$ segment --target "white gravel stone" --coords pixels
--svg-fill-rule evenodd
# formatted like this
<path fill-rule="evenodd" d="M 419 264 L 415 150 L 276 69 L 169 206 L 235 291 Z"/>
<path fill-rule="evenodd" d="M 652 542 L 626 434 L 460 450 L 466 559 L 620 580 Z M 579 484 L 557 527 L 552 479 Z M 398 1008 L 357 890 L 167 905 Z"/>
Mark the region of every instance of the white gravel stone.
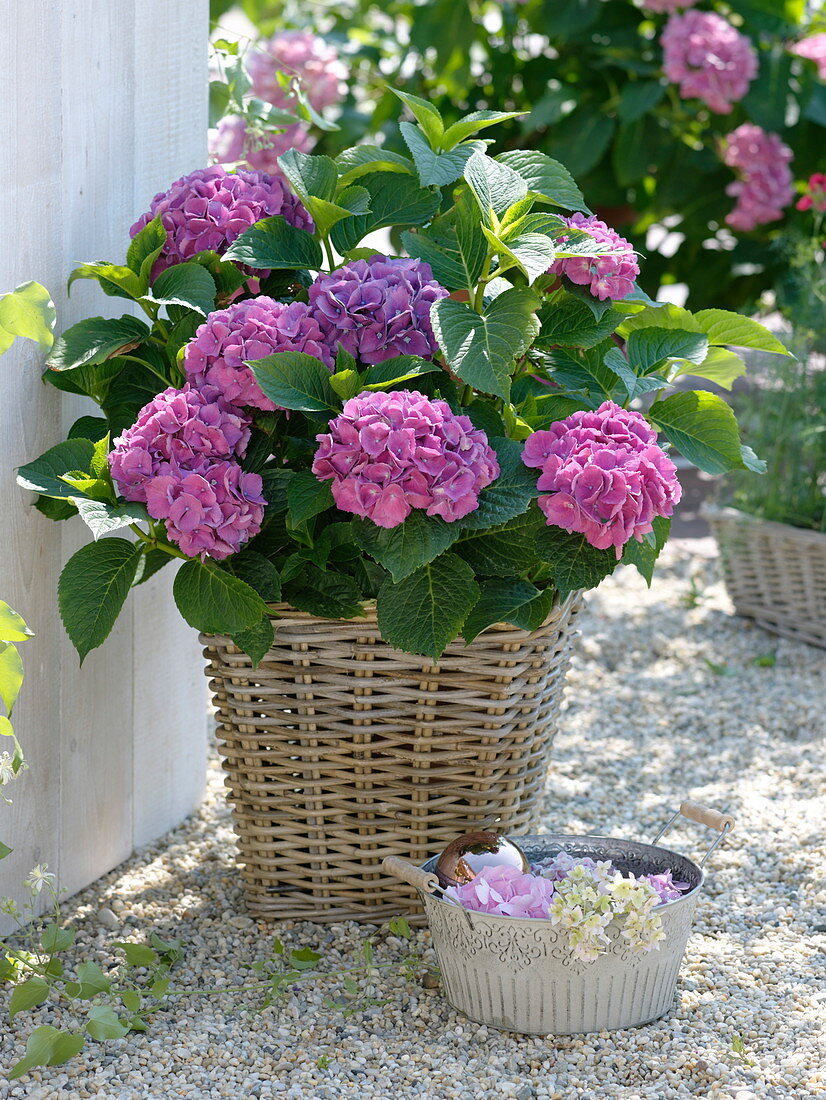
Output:
<path fill-rule="evenodd" d="M 826 1095 L 824 1021 L 826 898 L 823 882 L 823 822 L 826 815 L 822 745 L 826 691 L 826 653 L 774 637 L 732 615 L 713 556 L 687 554 L 686 545 L 669 547 L 650 591 L 633 570 L 622 568 L 589 599 L 548 781 L 543 828 L 557 832 L 594 832 L 648 839 L 682 798 L 689 796 L 735 814 L 738 829 L 712 859 L 671 1013 L 643 1028 L 588 1036 L 528 1037 L 501 1033 L 463 1019 L 435 992 L 396 973 L 382 972 L 375 982 L 375 998 L 387 1004 L 347 1018 L 324 1002 L 342 989 L 331 980 L 297 987 L 282 1006 L 250 1013 L 232 995 L 179 997 L 143 1033 L 105 1044 L 90 1041 L 81 1057 L 66 1066 L 42 1068 L 0 1088 L 2 1098 L 142 1100 L 147 1097 L 306 1100 L 502 1100 L 683 1100 L 808 1100 Z M 174 972 L 175 988 L 233 987 L 250 979 L 249 964 L 266 956 L 275 933 L 290 947 L 317 946 L 329 967 L 352 965 L 366 933 L 356 923 L 259 925 L 246 916 L 234 866 L 231 822 L 217 765 L 201 812 L 64 905 L 65 917 L 77 925 L 79 949 L 106 969 L 117 957 L 106 944 L 117 937 L 141 940 L 151 932 L 183 939 L 187 953 Z M 61 1009 L 20 1013 L 0 1034 L 0 1057 L 5 1067 L 23 1055 L 26 1034 L 39 1023 L 70 1024 Z M 704 829 L 686 822 L 668 836 L 671 846 L 697 856 L 709 839 Z M 378 937 L 377 959 L 401 958 L 403 947 Z M 117 921 L 117 935 L 101 929 L 107 909 Z M 416 932 L 417 947 L 430 952 L 429 934 Z M 773 653 L 775 665 L 759 668 L 753 660 Z"/>

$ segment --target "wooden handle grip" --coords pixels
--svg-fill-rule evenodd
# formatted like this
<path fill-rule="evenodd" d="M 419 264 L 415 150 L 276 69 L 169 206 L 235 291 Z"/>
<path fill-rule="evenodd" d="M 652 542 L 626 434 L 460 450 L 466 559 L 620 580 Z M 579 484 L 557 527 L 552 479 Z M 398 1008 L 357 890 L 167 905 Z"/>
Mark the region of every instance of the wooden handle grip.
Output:
<path fill-rule="evenodd" d="M 435 874 L 426 872 L 408 861 L 396 856 L 389 856 L 384 858 L 382 865 L 383 869 L 390 875 L 415 887 L 425 892 L 432 893 L 439 889 L 438 879 Z"/>
<path fill-rule="evenodd" d="M 727 826 L 731 831 L 735 825 L 735 819 L 730 815 L 719 812 L 704 805 L 690 800 L 684 800 L 680 806 L 680 813 L 686 818 L 720 832 Z"/>

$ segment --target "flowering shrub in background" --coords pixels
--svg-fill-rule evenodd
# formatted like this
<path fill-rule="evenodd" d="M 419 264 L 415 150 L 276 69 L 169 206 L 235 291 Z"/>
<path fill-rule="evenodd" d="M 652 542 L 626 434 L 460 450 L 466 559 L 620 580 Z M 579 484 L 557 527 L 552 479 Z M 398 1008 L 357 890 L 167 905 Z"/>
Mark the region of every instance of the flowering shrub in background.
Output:
<path fill-rule="evenodd" d="M 349 88 L 336 119 L 340 130 L 319 133 L 316 151 L 334 156 L 362 140 L 402 156 L 409 150 L 394 124 L 394 88 L 431 100 L 449 125 L 465 110 L 487 110 L 492 105 L 526 113 L 502 122 L 498 137 L 503 148 L 544 153 L 565 165 L 581 184 L 596 215 L 646 258 L 646 280 L 651 294 L 671 283 L 686 284 L 688 308 L 721 307 L 754 311 L 764 292 L 773 290 L 789 271 L 790 257 L 780 238 L 794 219 L 793 199 L 785 199 L 772 221 L 727 220 L 735 204 L 726 187 L 741 182 L 741 168 L 732 169 L 724 158 L 730 133 L 747 123 L 777 137 L 793 153 L 789 168 L 797 182 L 825 169 L 826 97 L 823 13 L 799 0 L 579 0 L 459 3 L 454 0 L 343 0 L 340 4 L 301 9 L 282 0 L 244 0 L 243 12 L 259 26 L 263 39 L 290 26 L 323 36 L 350 69 Z M 670 230 L 668 254 L 657 255 L 648 236 L 652 226 L 664 223 Z M 211 0 L 212 18 L 218 22 L 234 0 Z"/>
<path fill-rule="evenodd" d="M 732 411 L 721 397 L 701 389 L 670 389 L 685 374 L 727 386 L 746 368 L 729 344 L 783 353 L 784 349 L 761 325 L 724 310 L 690 311 L 654 304 L 636 282 L 637 259 L 612 227 L 589 215 L 582 194 L 564 165 L 542 153 L 508 150 L 495 157 L 478 135 L 510 121 L 510 112 L 485 111 L 448 126 L 431 103 L 398 93 L 412 119 L 401 124 L 409 157 L 362 144 L 336 159 L 289 150 L 278 161 L 283 178 L 215 167 L 190 173 L 161 195 L 134 228 L 125 264 L 84 263 L 74 273 L 135 304 L 145 315 L 84 319 L 57 338 L 45 377 L 59 388 L 93 399 L 101 415 L 81 418 L 63 442 L 20 469 L 20 484 L 39 494 L 38 507 L 53 520 L 80 515 L 96 538 L 68 560 L 59 582 L 60 615 L 82 658 L 105 640 L 131 588 L 176 560 L 173 596 L 185 620 L 202 632 L 227 634 L 257 662 L 273 643 L 273 604 L 281 602 L 323 618 L 352 618 L 375 601 L 379 628 L 388 644 L 435 659 L 459 636 L 468 642 L 497 621 L 535 630 L 569 593 L 594 587 L 622 561 L 650 578 L 680 493 L 669 445 L 710 474 L 762 466 L 742 443 Z M 375 230 L 387 230 L 407 255 L 380 255 L 364 243 Z"/>
<path fill-rule="evenodd" d="M 739 178 L 727 186 L 726 193 L 736 198 L 735 206 L 725 219 L 735 229 L 747 231 L 782 218 L 785 208 L 791 204 L 794 194 L 789 164 L 792 159 L 792 152 L 780 139 L 777 134 L 768 134 L 756 126 L 745 123 L 729 134 L 723 157 L 726 163 L 738 173 Z"/>

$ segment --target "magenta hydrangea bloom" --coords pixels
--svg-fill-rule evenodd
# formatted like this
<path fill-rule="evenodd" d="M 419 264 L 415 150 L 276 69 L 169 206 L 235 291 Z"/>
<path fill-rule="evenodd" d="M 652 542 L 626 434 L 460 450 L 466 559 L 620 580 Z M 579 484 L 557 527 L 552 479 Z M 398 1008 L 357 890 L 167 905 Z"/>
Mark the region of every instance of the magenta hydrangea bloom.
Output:
<path fill-rule="evenodd" d="M 236 238 L 263 217 L 282 215 L 291 225 L 310 231 L 314 229 L 311 218 L 297 197 L 289 192 L 280 179 L 263 173 L 241 169 L 231 175 L 220 164 L 192 172 L 173 183 L 168 190 L 155 195 L 149 210 L 129 229 L 132 238 L 158 214 L 167 233 L 167 241 L 153 269 L 153 277 L 167 267 L 190 259 L 201 251 L 211 250 L 222 254 Z"/>
<path fill-rule="evenodd" d="M 244 543 L 260 531 L 266 503 L 263 493 L 263 483 L 259 474 L 244 472 L 236 461 L 203 461 L 195 470 L 173 469 L 152 479 L 146 486 L 146 504 L 153 519 L 164 520 L 168 537 L 188 556 L 221 560 L 237 552 Z"/>
<path fill-rule="evenodd" d="M 826 32 L 809 36 L 790 48 L 790 52 L 805 59 L 813 61 L 817 67 L 819 78 L 826 81 Z"/>
<path fill-rule="evenodd" d="M 344 97 L 348 72 L 346 66 L 340 61 L 336 50 L 323 39 L 307 31 L 288 30 L 278 32 L 250 52 L 247 58 L 247 66 L 252 85 L 252 94 L 280 108 L 290 109 L 292 102 L 287 91 L 279 83 L 278 74 L 283 73 L 300 78 L 303 92 L 316 110 L 321 111 L 340 102 Z"/>
<path fill-rule="evenodd" d="M 278 158 L 289 149 L 294 148 L 301 152 L 309 152 L 313 147 L 314 143 L 306 127 L 296 124 L 277 134 L 268 134 L 260 137 L 250 132 L 243 116 L 231 115 L 220 119 L 217 127 L 209 131 L 209 149 L 211 161 L 219 164 L 245 162 L 253 169 L 274 176 L 282 176 Z"/>
<path fill-rule="evenodd" d="M 760 225 L 780 219 L 786 207 L 790 205 L 794 197 L 792 174 L 789 166 L 793 155 L 791 149 L 785 145 L 777 134 L 769 133 L 750 123 L 744 123 L 729 134 L 723 156 L 725 163 L 737 172 L 740 177 L 726 187 L 726 193 L 738 200 L 725 220 L 736 230 L 749 231 Z"/>
<path fill-rule="evenodd" d="M 244 454 L 250 435 L 250 419 L 240 410 L 225 403 L 216 389 L 209 387 L 199 390 L 187 384 L 181 390 L 171 387 L 159 394 L 142 409 L 135 424 L 114 441 L 114 448 L 109 457 L 110 470 L 121 496 L 130 501 L 146 502 L 146 487 L 152 479 L 175 468 L 193 468 L 207 459 L 226 459 Z"/>
<path fill-rule="evenodd" d="M 626 297 L 633 291 L 635 280 L 640 271 L 632 245 L 619 235 L 603 221 L 592 215 L 586 216 L 578 212 L 571 217 L 562 219 L 570 226 L 588 233 L 600 244 L 610 250 L 609 255 L 587 256 L 555 260 L 549 270 L 554 273 L 567 276 L 575 284 L 588 286 L 591 294 L 601 300 L 609 299 L 618 300 Z"/>
<path fill-rule="evenodd" d="M 642 0 L 642 7 L 649 11 L 657 13 L 672 13 L 682 9 L 687 9 L 693 7 L 697 0 Z"/>
<path fill-rule="evenodd" d="M 431 359 L 438 349 L 430 321 L 430 311 L 432 304 L 450 293 L 434 280 L 430 266 L 419 259 L 393 258 L 376 255 L 367 260 L 359 260 L 317 277 L 309 289 L 309 302 L 313 312 L 332 344 L 340 344 L 352 355 L 366 364 L 375 364 L 400 355 L 409 354 Z"/>
<path fill-rule="evenodd" d="M 725 114 L 746 95 L 749 85 L 757 73 L 758 61 L 756 52 L 750 41 L 722 17 L 713 12 L 701 11 L 688 11 L 681 15 L 673 15 L 665 26 L 662 36 L 665 73 L 669 81 L 678 84 L 681 98 L 699 98 L 715 113 Z"/>
<path fill-rule="evenodd" d="M 479 492 L 499 476 L 498 460 L 483 431 L 475 428 L 467 416 L 454 414 L 445 401 L 429 399 L 417 391 L 366 392 L 345 402 L 342 414 L 330 421 L 330 433 L 317 435 L 319 446 L 312 468 L 318 479 L 332 481 L 332 492 L 337 508 L 372 520 L 378 526 L 390 528 L 400 525 L 415 507 L 452 522 L 477 509 Z"/>
<path fill-rule="evenodd" d="M 294 351 L 317 357 L 331 370 L 334 363 L 333 353 L 309 307 L 299 302 L 284 304 L 263 295 L 232 304 L 229 308 L 211 313 L 199 328 L 185 350 L 183 366 L 188 377 L 197 387 L 214 386 L 228 403 L 271 411 L 278 407 L 264 395 L 246 362 L 264 358 L 276 352 Z"/>
<path fill-rule="evenodd" d="M 554 884 L 547 879 L 537 875 L 523 873 L 516 868 L 504 866 L 483 867 L 469 883 L 445 889 L 445 895 L 464 907 L 475 911 L 521 918 L 548 918 L 549 907 L 554 894 Z"/>
<path fill-rule="evenodd" d="M 641 415 L 606 400 L 596 411 L 579 411 L 528 438 L 523 451 L 524 465 L 542 470 L 536 487 L 547 492 L 538 502 L 550 525 L 558 526 L 569 532 L 581 532 L 590 544 L 600 549 L 614 547 L 619 560 L 624 545 L 632 538 L 639 540 L 651 530 L 654 517 L 670 517 L 682 494 L 673 463 L 656 443 L 656 434 Z"/>

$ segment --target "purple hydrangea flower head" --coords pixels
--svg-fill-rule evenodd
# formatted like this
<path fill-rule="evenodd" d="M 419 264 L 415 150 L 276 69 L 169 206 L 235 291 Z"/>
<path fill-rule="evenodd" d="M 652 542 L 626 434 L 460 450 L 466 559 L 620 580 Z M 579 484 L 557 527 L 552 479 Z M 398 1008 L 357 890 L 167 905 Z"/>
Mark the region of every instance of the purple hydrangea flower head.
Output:
<path fill-rule="evenodd" d="M 319 275 L 308 290 L 311 309 L 333 345 L 340 343 L 351 355 L 367 364 L 375 364 L 400 355 L 409 354 L 431 359 L 438 349 L 430 321 L 430 311 L 432 304 L 450 293 L 434 280 L 430 266 L 419 259 L 393 258 L 376 255 L 367 260 L 358 260 L 326 274 Z"/>
<path fill-rule="evenodd" d="M 730 113 L 733 104 L 742 100 L 757 73 L 758 63 L 757 55 L 750 41 L 722 17 L 713 12 L 701 11 L 688 11 L 681 15 L 673 15 L 664 28 L 662 36 L 665 73 L 669 81 L 679 84 L 680 96 L 685 99 L 700 98 L 714 113 Z"/>
<path fill-rule="evenodd" d="M 314 228 L 311 218 L 297 197 L 290 193 L 280 179 L 263 173 L 241 169 L 231 174 L 218 164 L 192 172 L 172 184 L 168 190 L 155 195 L 149 210 L 132 226 L 129 234 L 133 237 L 158 214 L 167 233 L 167 241 L 153 269 L 153 277 L 167 267 L 190 259 L 201 251 L 210 250 L 223 253 L 236 238 L 253 224 L 264 217 L 282 215 L 291 225 L 310 231 Z"/>
<path fill-rule="evenodd" d="M 205 460 L 192 470 L 174 467 L 167 473 L 153 478 L 146 486 L 146 500 L 148 511 L 153 518 L 164 521 L 168 537 L 188 556 L 221 560 L 237 552 L 244 543 L 260 531 L 265 509 L 262 478 L 257 474 L 245 472 L 235 460 L 210 462 Z"/>
<path fill-rule="evenodd" d="M 571 217 L 562 219 L 570 226 L 588 233 L 601 245 L 611 251 L 605 255 L 561 259 L 554 261 L 549 270 L 557 274 L 566 276 L 576 284 L 588 286 L 591 294 L 601 300 L 609 299 L 618 300 L 626 297 L 633 291 L 635 280 L 640 271 L 632 245 L 619 235 L 603 221 L 592 215 L 586 216 L 578 212 Z"/>
<path fill-rule="evenodd" d="M 723 157 L 726 164 L 737 172 L 740 177 L 726 187 L 727 194 L 737 199 L 736 204 L 726 218 L 727 223 L 736 230 L 749 231 L 760 225 L 781 219 L 784 210 L 794 199 L 792 175 L 789 165 L 793 155 L 791 149 L 775 133 L 768 133 L 752 123 L 744 123 L 728 134 Z"/>
<path fill-rule="evenodd" d="M 243 116 L 231 115 L 219 120 L 217 127 L 209 131 L 209 149 L 211 161 L 219 164 L 245 162 L 254 170 L 273 176 L 283 176 L 277 158 L 293 147 L 301 152 L 309 152 L 314 144 L 306 127 L 296 124 L 288 127 L 282 133 L 259 136 L 251 133 Z"/>
<path fill-rule="evenodd" d="M 813 61 L 817 67 L 819 79 L 826 81 L 826 31 L 809 36 L 790 48 L 790 52 L 805 59 Z"/>
<path fill-rule="evenodd" d="M 649 11 L 657 13 L 672 13 L 681 9 L 686 9 L 694 6 L 698 0 L 642 0 L 642 7 Z"/>
<path fill-rule="evenodd" d="M 624 546 L 632 537 L 639 540 L 652 529 L 654 517 L 670 517 L 682 494 L 673 463 L 656 443 L 656 434 L 641 415 L 606 400 L 596 411 L 579 411 L 528 438 L 523 451 L 524 465 L 542 470 L 536 487 L 548 492 L 537 501 L 549 524 L 583 534 L 588 543 L 602 550 L 614 546 L 618 560 Z"/>
<path fill-rule="evenodd" d="M 499 476 L 499 464 L 484 432 L 475 428 L 468 417 L 454 414 L 445 401 L 429 399 L 417 391 L 366 392 L 345 402 L 342 414 L 330 421 L 330 433 L 317 435 L 319 446 L 312 468 L 319 480 L 330 480 L 337 508 L 369 519 L 381 527 L 390 528 L 400 525 L 415 507 L 452 522 L 477 509 L 479 492 Z"/>
<path fill-rule="evenodd" d="M 445 890 L 446 895 L 467 909 L 506 916 L 526 918 L 547 918 L 554 893 L 554 884 L 547 879 L 537 875 L 523 873 L 516 868 L 504 866 L 483 867 L 470 882 Z"/>
<path fill-rule="evenodd" d="M 225 403 L 215 388 L 208 387 L 198 390 L 188 384 L 181 389 L 169 388 L 157 396 L 142 409 L 135 424 L 114 441 L 114 448 L 109 457 L 110 470 L 120 493 L 126 500 L 146 503 L 147 486 L 160 474 L 167 474 L 173 468 L 194 468 L 205 460 L 226 459 L 243 454 L 250 437 L 250 419 L 240 410 Z"/>
<path fill-rule="evenodd" d="M 292 102 L 287 91 L 279 83 L 278 74 L 283 73 L 300 78 L 302 89 L 313 107 L 319 112 L 340 102 L 344 97 L 348 70 L 340 60 L 336 50 L 323 39 L 307 31 L 288 30 L 278 32 L 247 56 L 247 66 L 252 85 L 252 94 L 280 108 L 290 109 Z"/>
<path fill-rule="evenodd" d="M 229 308 L 211 313 L 199 328 L 185 350 L 183 366 L 188 377 L 196 386 L 213 386 L 228 403 L 273 411 L 277 406 L 264 395 L 246 362 L 264 358 L 276 352 L 295 351 L 313 356 L 321 360 L 330 370 L 334 366 L 333 353 L 309 307 L 300 301 L 284 305 L 264 295 L 232 304 Z"/>
<path fill-rule="evenodd" d="M 687 882 L 674 882 L 671 870 L 657 874 L 649 874 L 642 876 L 653 888 L 658 895 L 661 903 L 672 901 L 681 898 L 689 889 L 691 885 Z"/>

